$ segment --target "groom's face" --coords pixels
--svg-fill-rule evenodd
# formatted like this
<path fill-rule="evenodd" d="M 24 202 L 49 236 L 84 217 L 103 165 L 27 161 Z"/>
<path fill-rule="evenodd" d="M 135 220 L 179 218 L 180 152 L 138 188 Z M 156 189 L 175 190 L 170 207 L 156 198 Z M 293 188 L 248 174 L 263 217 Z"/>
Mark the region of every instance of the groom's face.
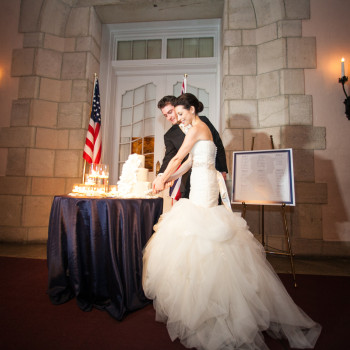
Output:
<path fill-rule="evenodd" d="M 172 104 L 167 104 L 166 106 L 161 109 L 161 111 L 168 121 L 172 123 L 173 125 L 178 124 L 177 115 L 176 115 L 174 106 L 170 105 Z"/>

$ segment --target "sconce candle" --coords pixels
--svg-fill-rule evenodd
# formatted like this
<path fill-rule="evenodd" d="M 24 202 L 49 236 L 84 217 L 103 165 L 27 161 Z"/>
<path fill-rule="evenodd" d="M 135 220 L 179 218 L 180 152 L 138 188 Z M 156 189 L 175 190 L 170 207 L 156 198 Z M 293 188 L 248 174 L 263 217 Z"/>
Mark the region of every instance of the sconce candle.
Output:
<path fill-rule="evenodd" d="M 344 85 L 348 80 L 348 78 L 349 77 L 345 76 L 345 71 L 344 64 L 345 60 L 346 59 L 342 58 L 341 63 L 341 72 L 342 76 L 343 77 L 339 78 L 339 83 L 343 84 L 342 85 L 343 91 L 346 97 L 344 101 L 345 107 L 345 112 L 346 116 L 350 121 L 350 96 L 347 95 Z"/>

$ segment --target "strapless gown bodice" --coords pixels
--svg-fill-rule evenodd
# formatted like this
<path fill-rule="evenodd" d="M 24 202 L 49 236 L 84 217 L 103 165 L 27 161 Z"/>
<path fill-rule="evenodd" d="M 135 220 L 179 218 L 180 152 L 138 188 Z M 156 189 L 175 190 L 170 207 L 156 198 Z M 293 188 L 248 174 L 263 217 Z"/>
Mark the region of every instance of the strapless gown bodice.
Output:
<path fill-rule="evenodd" d="M 191 183 L 191 187 L 189 199 L 194 203 L 200 206 L 207 207 L 213 207 L 218 204 L 219 188 L 217 180 L 217 172 L 215 168 L 216 147 L 212 140 L 201 140 L 196 143 L 191 151 L 192 159 L 192 169 L 190 183 Z"/>
<path fill-rule="evenodd" d="M 217 150 L 215 145 L 213 141 L 209 140 L 201 140 L 196 142 L 191 151 L 192 159 L 192 167 L 196 167 L 209 168 L 215 169 L 215 161 Z"/>

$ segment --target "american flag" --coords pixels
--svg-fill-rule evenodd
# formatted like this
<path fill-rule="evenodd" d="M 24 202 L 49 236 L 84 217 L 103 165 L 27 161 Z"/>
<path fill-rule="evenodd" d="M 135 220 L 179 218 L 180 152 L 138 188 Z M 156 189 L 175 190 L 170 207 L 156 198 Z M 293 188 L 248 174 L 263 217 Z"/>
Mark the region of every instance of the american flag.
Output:
<path fill-rule="evenodd" d="M 181 197 L 181 193 L 180 189 L 181 183 L 181 177 L 179 177 L 169 189 L 169 195 L 172 199 L 179 200 Z M 187 74 L 185 74 L 183 80 L 182 84 L 181 93 L 182 94 L 186 93 L 187 89 Z"/>
<path fill-rule="evenodd" d="M 100 163 L 101 157 L 102 146 L 100 129 L 101 125 L 101 114 L 100 99 L 98 79 L 95 78 L 93 98 L 90 119 L 89 125 L 88 129 L 84 148 L 83 157 L 88 163 Z"/>

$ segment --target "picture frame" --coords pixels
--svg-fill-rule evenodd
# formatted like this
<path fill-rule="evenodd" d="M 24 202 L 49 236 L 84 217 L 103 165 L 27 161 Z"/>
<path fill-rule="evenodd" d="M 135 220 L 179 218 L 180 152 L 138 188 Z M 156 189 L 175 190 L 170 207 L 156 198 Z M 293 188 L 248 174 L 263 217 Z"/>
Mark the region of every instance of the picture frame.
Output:
<path fill-rule="evenodd" d="M 294 174 L 293 167 L 293 156 L 292 149 L 280 149 L 276 150 L 243 151 L 233 152 L 232 173 L 232 190 L 231 203 L 236 204 L 275 205 L 282 205 L 295 206 Z"/>

